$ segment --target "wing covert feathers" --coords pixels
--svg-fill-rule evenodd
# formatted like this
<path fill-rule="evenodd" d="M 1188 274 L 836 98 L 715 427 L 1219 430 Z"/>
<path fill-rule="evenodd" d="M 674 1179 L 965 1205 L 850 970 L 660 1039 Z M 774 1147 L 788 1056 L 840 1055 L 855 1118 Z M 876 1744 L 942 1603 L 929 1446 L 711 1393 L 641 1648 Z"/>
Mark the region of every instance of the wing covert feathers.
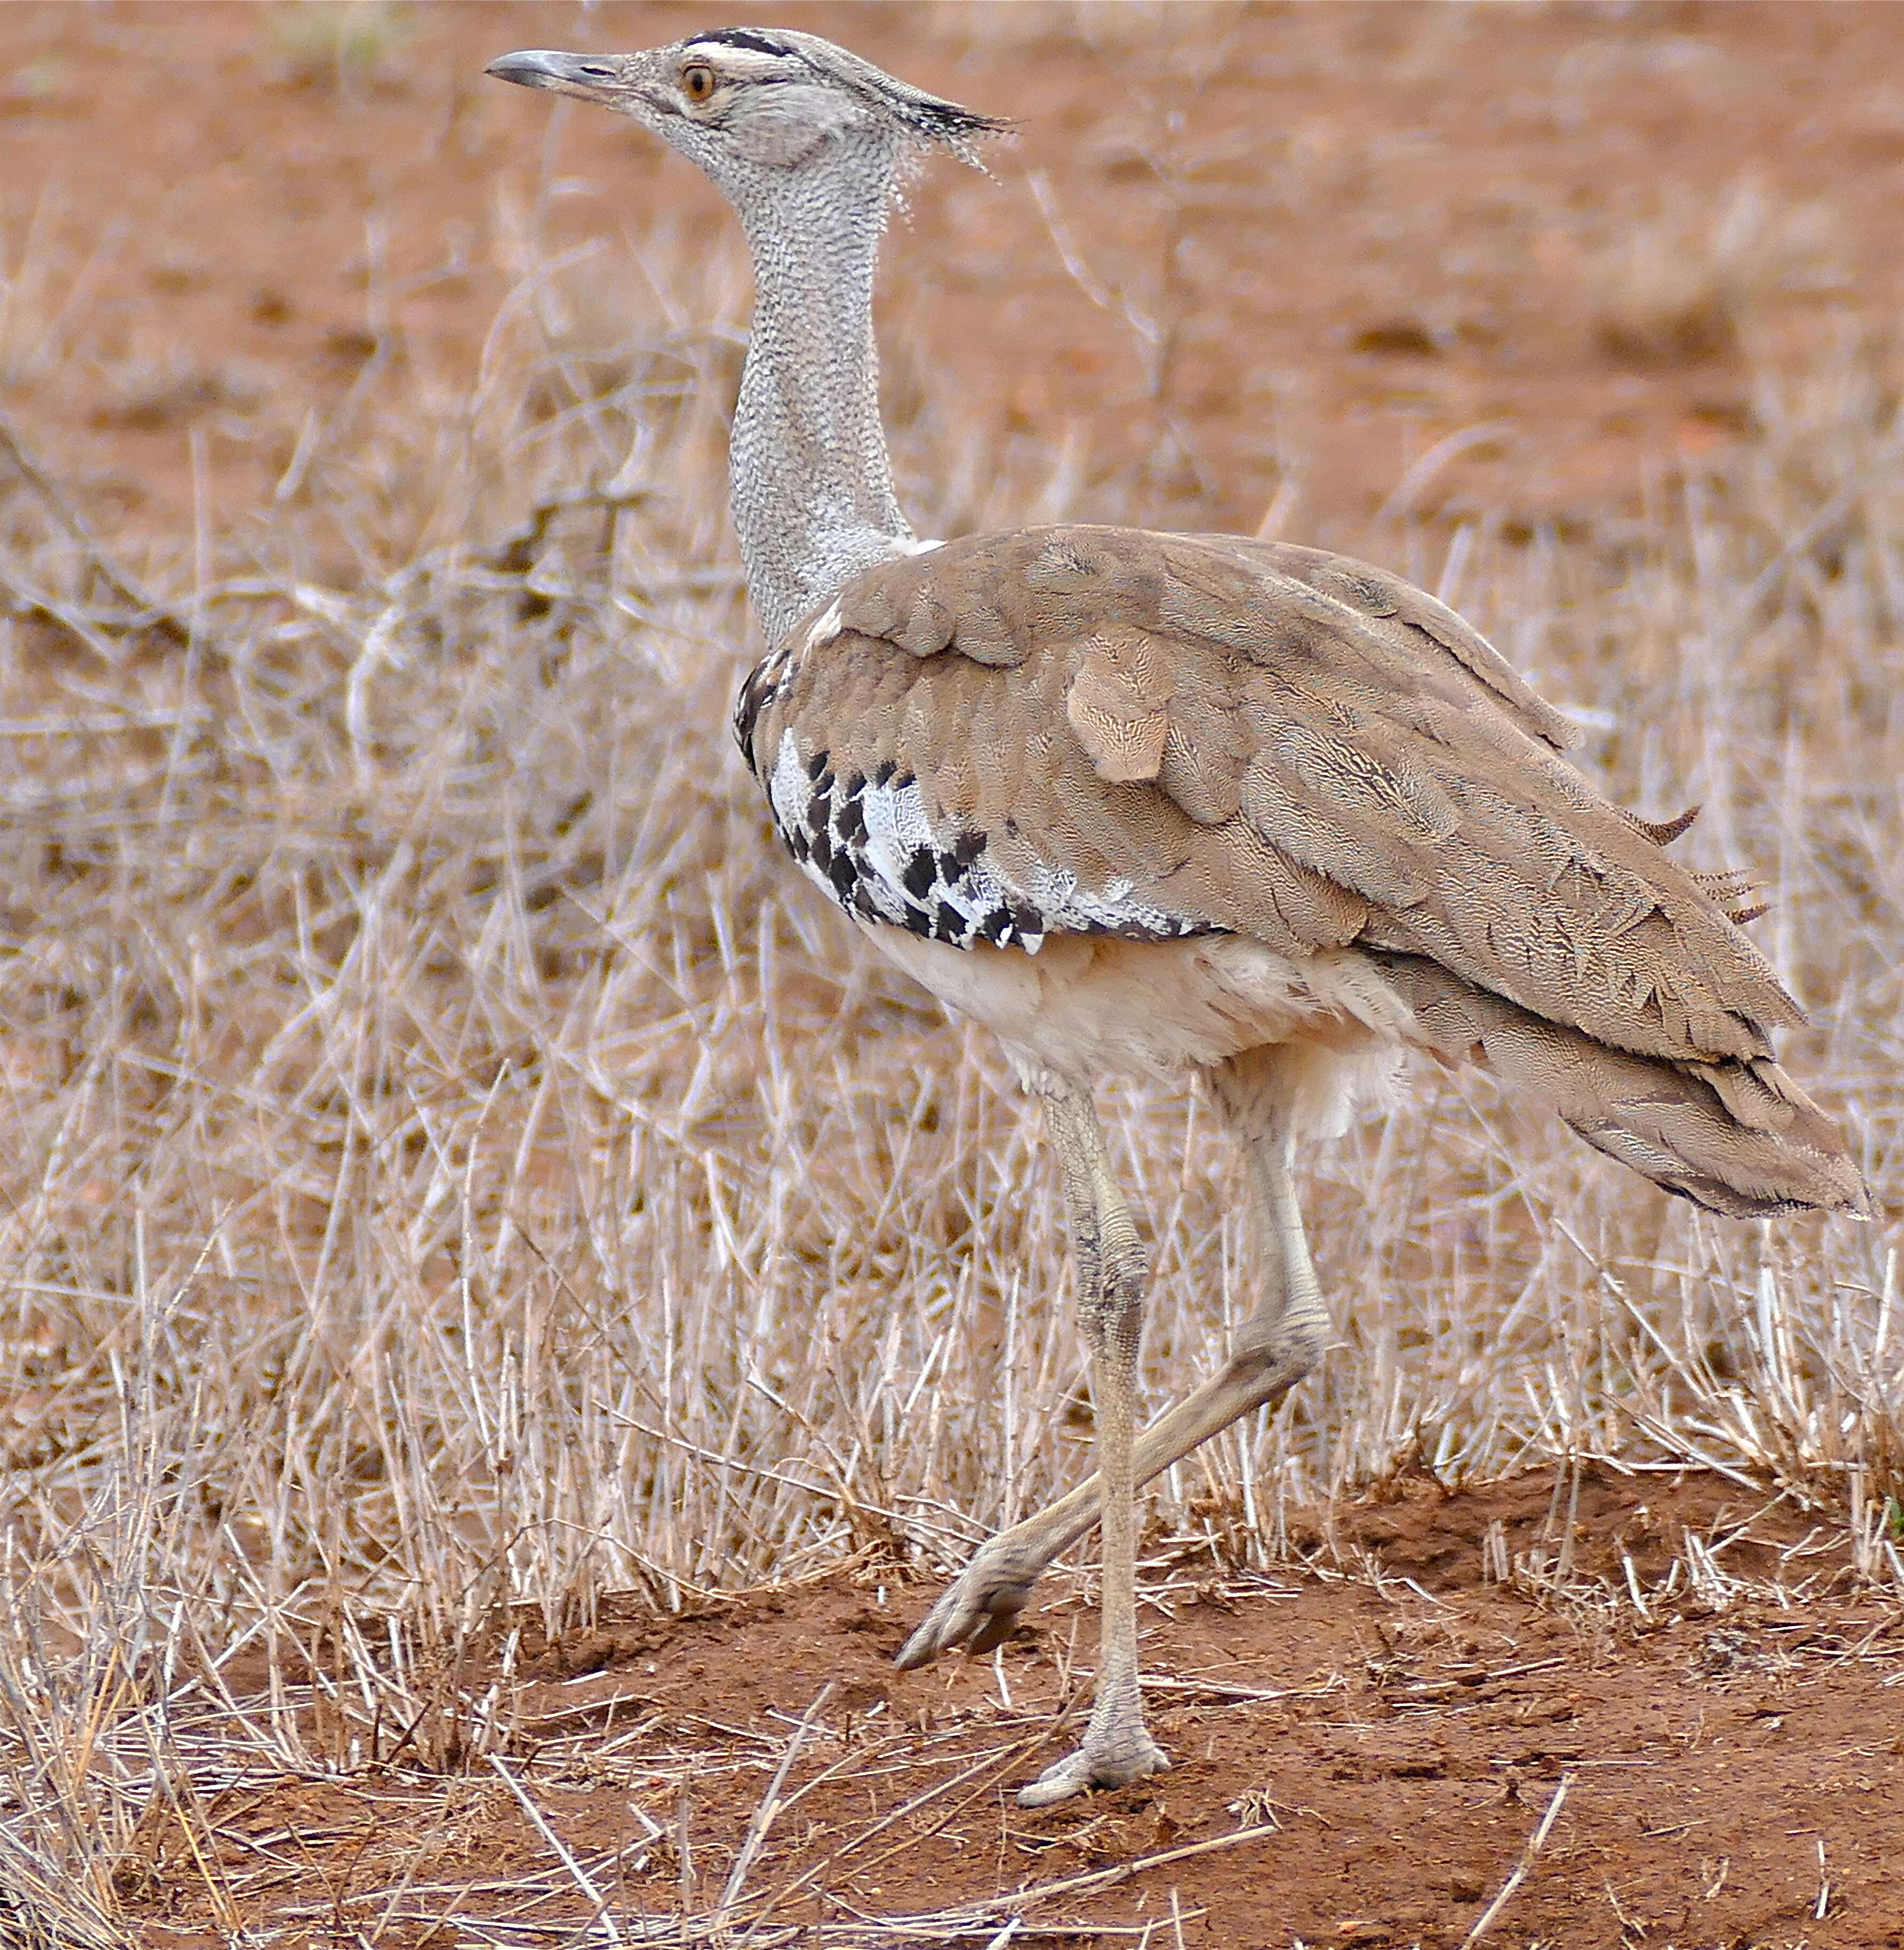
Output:
<path fill-rule="evenodd" d="M 1694 816 L 1656 826 L 1609 805 L 1560 755 L 1577 735 L 1475 631 L 1434 599 L 1382 571 L 1320 551 L 1254 540 L 1071 525 L 973 537 L 876 566 L 782 643 L 749 681 L 736 718 L 744 750 L 764 777 L 790 736 L 803 760 L 823 748 L 832 774 L 857 777 L 883 765 L 916 781 L 935 830 L 966 836 L 1001 886 L 1092 889 L 1112 933 L 1125 907 L 1188 932 L 1240 933 L 1292 958 L 1352 944 L 1370 955 L 1410 1001 L 1432 1048 L 1473 1054 L 1541 1092 L 1588 1140 L 1684 1195 L 1725 1212 L 1858 1206 L 1863 1195 L 1834 1127 L 1774 1062 L 1769 1032 L 1800 1018 L 1772 969 L 1733 923 L 1757 911 L 1740 877 L 1690 874 L 1661 851 Z"/>

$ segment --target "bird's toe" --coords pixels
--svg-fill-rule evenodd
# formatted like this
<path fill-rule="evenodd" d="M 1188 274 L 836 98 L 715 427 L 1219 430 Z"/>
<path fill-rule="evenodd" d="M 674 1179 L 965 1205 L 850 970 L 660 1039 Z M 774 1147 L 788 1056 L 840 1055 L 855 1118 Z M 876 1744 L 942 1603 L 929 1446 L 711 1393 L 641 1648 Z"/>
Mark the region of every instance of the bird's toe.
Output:
<path fill-rule="evenodd" d="M 1044 1564 L 1042 1559 L 1031 1562 L 1010 1549 L 996 1549 L 999 1539 L 979 1553 L 940 1598 L 899 1653 L 895 1663 L 904 1671 L 927 1664 L 941 1652 L 958 1646 L 975 1656 L 990 1652 L 1011 1634 Z"/>
<path fill-rule="evenodd" d="M 1015 1798 L 1019 1806 L 1030 1808 L 1047 1806 L 1080 1793 L 1123 1786 L 1168 1770 L 1171 1763 L 1160 1747 L 1139 1727 L 1136 1738 L 1111 1752 L 1096 1748 L 1088 1737 L 1084 1745 L 1048 1768 L 1034 1780 L 1020 1790 Z"/>

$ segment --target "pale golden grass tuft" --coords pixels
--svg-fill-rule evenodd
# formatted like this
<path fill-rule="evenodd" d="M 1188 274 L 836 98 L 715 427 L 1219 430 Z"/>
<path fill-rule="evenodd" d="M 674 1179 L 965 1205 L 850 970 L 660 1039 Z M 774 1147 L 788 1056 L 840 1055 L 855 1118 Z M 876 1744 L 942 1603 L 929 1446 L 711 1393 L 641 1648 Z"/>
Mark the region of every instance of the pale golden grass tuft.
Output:
<path fill-rule="evenodd" d="M 73 1939 L 133 1892 L 153 1822 L 190 1836 L 200 1797 L 244 1770 L 352 1765 L 413 1723 L 417 1761 L 452 1768 L 511 1746 L 507 1696 L 462 1687 L 459 1662 L 506 1601 L 562 1625 L 631 1587 L 656 1604 L 865 1559 L 934 1571 L 1086 1468 L 1089 1431 L 1055 1190 L 1036 1121 L 998 1058 L 880 964 L 781 859 L 725 727 L 749 634 L 724 516 L 724 413 L 746 284 L 737 256 L 668 241 L 587 260 L 588 301 L 507 224 L 496 242 L 519 276 L 473 395 L 374 361 L 344 414 L 303 442 L 257 521 L 135 564 L 178 625 L 153 628 L 24 485 L 2 500 L 0 1011 L 6 1120 L 0 1272 L 8 1507 L 0 1575 L 0 1847 L 70 1898 Z M 1553 696 L 1618 721 L 1586 762 L 1649 815 L 1705 802 L 1692 857 L 1754 867 L 1778 902 L 1760 934 L 1815 1011 L 1793 1066 L 1854 1121 L 1884 1220 L 1728 1226 L 1669 1201 L 1476 1077 L 1424 1071 L 1305 1166 L 1314 1239 L 1341 1344 L 1280 1416 L 1232 1431 L 1158 1486 L 1160 1515 L 1230 1565 L 1274 1559 L 1292 1509 L 1415 1462 L 1452 1482 L 1558 1455 L 1708 1465 L 1790 1489 L 1854 1540 L 1859 1575 L 1896 1583 L 1904 1324 L 1895 1310 L 1904 859 L 1895 844 L 1904 524 L 1895 409 L 1853 346 L 1827 375 L 1763 383 L 1757 443 L 1633 539 L 1514 547 L 1482 526 L 1462 543 L 1466 605 Z M 1254 1289 L 1233 1163 L 1189 1096 L 1108 1082 L 1103 1096 L 1124 1179 L 1159 1246 L 1144 1384 L 1160 1404 L 1208 1368 Z M 900 456 L 928 532 L 1046 513 L 1076 459 L 1020 443 L 986 464 L 948 401 L 926 398 Z"/>
<path fill-rule="evenodd" d="M 347 92 L 372 79 L 405 45 L 414 32 L 407 7 L 394 0 L 263 0 L 260 9 L 264 42 L 290 79 Z"/>
<path fill-rule="evenodd" d="M 1781 300 L 1841 289 L 1847 282 L 1842 245 L 1828 211 L 1821 205 L 1781 204 L 1760 184 L 1750 178 L 1739 180 L 1715 198 L 1670 188 L 1660 194 L 1656 207 L 1631 219 L 1588 263 L 1594 332 L 1602 350 L 1622 364 L 1644 368 L 1697 363 L 1737 355 L 1749 326 Z"/>

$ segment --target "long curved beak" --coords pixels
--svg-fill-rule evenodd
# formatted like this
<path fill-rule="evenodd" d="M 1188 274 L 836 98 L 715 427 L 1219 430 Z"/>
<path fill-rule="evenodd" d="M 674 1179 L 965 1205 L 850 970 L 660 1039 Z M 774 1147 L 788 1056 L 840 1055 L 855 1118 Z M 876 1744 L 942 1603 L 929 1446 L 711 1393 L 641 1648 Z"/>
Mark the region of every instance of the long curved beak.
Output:
<path fill-rule="evenodd" d="M 484 71 L 491 76 L 522 86 L 545 89 L 606 105 L 612 105 L 619 91 L 621 64 L 612 60 L 550 50 L 528 50 L 507 54 L 491 62 Z"/>

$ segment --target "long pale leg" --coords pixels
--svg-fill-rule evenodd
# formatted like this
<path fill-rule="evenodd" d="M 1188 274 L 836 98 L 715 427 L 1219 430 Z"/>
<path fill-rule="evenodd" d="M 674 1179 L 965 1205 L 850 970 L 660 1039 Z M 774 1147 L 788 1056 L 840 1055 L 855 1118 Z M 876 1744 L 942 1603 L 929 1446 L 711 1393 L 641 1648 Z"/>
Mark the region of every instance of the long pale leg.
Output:
<path fill-rule="evenodd" d="M 1045 1098 L 1046 1125 L 1059 1157 L 1077 1258 L 1080 1324 L 1091 1360 L 1102 1534 L 1100 1653 L 1092 1709 L 1081 1746 L 1019 1792 L 1021 1805 L 1040 1807 L 1089 1789 L 1123 1785 L 1168 1767 L 1168 1762 L 1145 1727 L 1139 1684 L 1135 1581 L 1134 1439 L 1137 1358 L 1147 1268 L 1130 1212 L 1111 1174 L 1100 1129 L 1087 1092 L 1054 1090 Z"/>
<path fill-rule="evenodd" d="M 1263 1232 L 1264 1288 L 1257 1310 L 1238 1330 L 1224 1368 L 1142 1433 L 1132 1456 L 1132 1492 L 1243 1415 L 1280 1399 L 1316 1365 L 1331 1331 L 1310 1259 L 1292 1178 L 1293 1141 L 1273 1089 L 1273 1053 L 1263 1051 L 1210 1073 L 1210 1082 L 1244 1153 Z M 1099 1520 L 1102 1478 L 1095 1475 L 1038 1513 L 994 1537 L 980 1548 L 901 1649 L 898 1664 L 915 1668 L 954 1646 L 980 1654 L 1008 1637 L 1037 1579 L 1052 1561 Z"/>

